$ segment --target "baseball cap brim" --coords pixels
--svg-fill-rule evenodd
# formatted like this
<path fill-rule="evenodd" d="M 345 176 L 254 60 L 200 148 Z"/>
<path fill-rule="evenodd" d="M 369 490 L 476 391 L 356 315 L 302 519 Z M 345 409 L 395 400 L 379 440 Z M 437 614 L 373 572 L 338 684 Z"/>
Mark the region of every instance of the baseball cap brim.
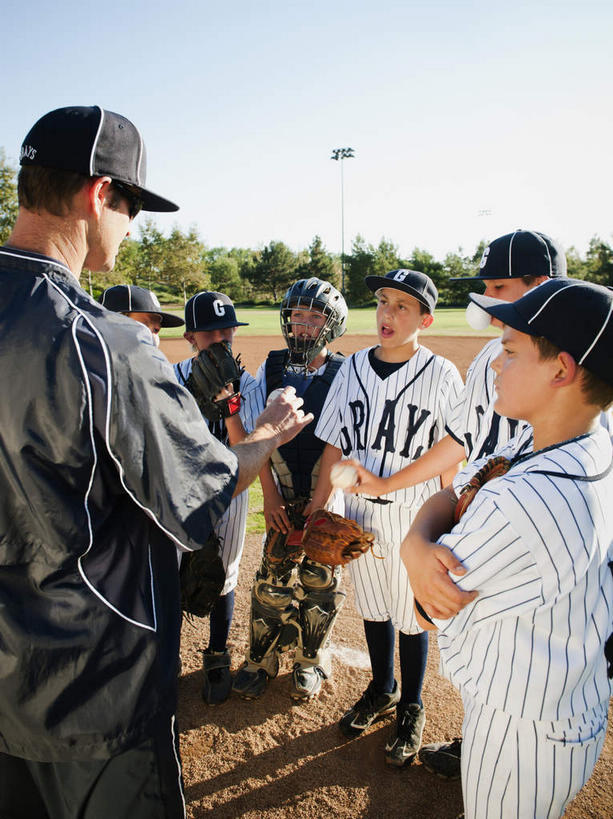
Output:
<path fill-rule="evenodd" d="M 161 323 L 161 327 L 178 327 L 184 325 L 184 320 L 179 317 L 172 314 L 164 313 L 157 313 L 157 315 L 161 315 L 162 320 Z"/>
<path fill-rule="evenodd" d="M 172 202 L 144 188 L 139 188 L 143 205 L 141 210 L 151 212 L 174 212 L 179 210 L 179 206 Z M 117 179 L 118 183 L 125 180 Z"/>
<path fill-rule="evenodd" d="M 372 276 L 366 276 L 364 280 L 366 285 L 373 293 L 382 288 L 387 288 L 396 289 L 409 295 L 431 310 L 432 308 L 421 292 L 402 281 L 396 281 L 387 277 L 370 275 Z"/>

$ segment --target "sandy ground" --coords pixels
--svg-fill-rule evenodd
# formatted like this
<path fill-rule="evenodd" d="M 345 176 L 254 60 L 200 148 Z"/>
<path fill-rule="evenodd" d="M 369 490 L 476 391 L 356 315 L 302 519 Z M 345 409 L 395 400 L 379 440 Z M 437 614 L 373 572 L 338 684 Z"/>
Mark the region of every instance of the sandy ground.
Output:
<path fill-rule="evenodd" d="M 296 704 L 290 697 L 291 656 L 283 655 L 280 672 L 259 700 L 247 703 L 234 696 L 216 709 L 205 705 L 200 697 L 202 652 L 208 642 L 208 619 L 184 624 L 182 639 L 183 671 L 179 686 L 179 722 L 188 818 L 193 819 L 270 818 L 314 819 L 320 817 L 418 817 L 442 819 L 456 817 L 462 809 L 461 784 L 439 780 L 416 762 L 409 768 L 396 771 L 385 764 L 383 749 L 393 725 L 391 716 L 372 726 L 365 735 L 353 741 L 346 740 L 336 726 L 343 712 L 357 699 L 370 680 L 361 620 L 355 613 L 350 580 L 346 577 L 347 602 L 338 619 L 332 637 L 333 677 L 324 683 L 320 696 L 310 703 Z M 453 738 L 461 733 L 462 711 L 461 700 L 451 685 L 437 674 L 438 656 L 436 637 L 432 638 L 423 695 L 427 715 L 424 742 Z M 613 737 L 610 729 L 603 753 L 588 784 L 570 806 L 565 816 L 575 819 L 602 819 L 613 817 Z M 261 536 L 247 536 L 236 600 L 235 614 L 229 642 L 233 671 L 240 666 L 246 648 L 250 585 L 261 555 Z M 445 354 L 457 364 L 462 374 L 484 339 L 428 337 L 424 343 L 435 352 Z M 236 338 L 234 348 L 242 353 L 245 366 L 253 374 L 267 350 L 282 347 L 279 336 Z M 162 348 L 172 362 L 190 356 L 190 347 L 182 340 L 162 341 Z M 335 345 L 347 354 L 377 341 L 373 336 L 346 336 Z"/>

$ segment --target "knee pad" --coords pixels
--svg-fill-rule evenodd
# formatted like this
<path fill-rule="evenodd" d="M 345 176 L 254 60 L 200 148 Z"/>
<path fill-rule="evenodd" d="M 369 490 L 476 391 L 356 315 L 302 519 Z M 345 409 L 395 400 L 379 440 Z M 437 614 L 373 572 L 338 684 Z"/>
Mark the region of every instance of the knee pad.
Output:
<path fill-rule="evenodd" d="M 305 557 L 299 567 L 298 572 L 299 581 L 304 590 L 307 594 L 314 591 L 324 591 L 334 592 L 340 585 L 342 574 L 342 570 L 340 566 L 333 567 L 313 561 L 309 558 Z"/>

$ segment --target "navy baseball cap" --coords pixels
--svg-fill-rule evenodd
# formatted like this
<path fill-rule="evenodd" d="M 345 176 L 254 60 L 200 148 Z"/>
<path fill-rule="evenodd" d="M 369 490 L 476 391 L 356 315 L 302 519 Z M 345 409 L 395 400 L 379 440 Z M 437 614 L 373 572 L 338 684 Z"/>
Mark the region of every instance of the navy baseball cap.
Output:
<path fill-rule="evenodd" d="M 248 325 L 247 322 L 238 322 L 232 300 L 225 294 L 214 291 L 201 291 L 190 298 L 185 306 L 185 318 L 186 330 L 191 332 L 202 331 L 208 331 Z"/>
<path fill-rule="evenodd" d="M 23 166 L 40 166 L 54 169 L 77 172 L 89 177 L 108 176 L 117 181 L 137 188 L 145 211 L 163 212 L 178 211 L 178 205 L 146 189 L 146 155 L 145 146 L 139 131 L 129 119 L 95 105 L 90 107 L 74 106 L 56 109 L 41 117 L 30 130 L 22 143 L 19 162 Z"/>
<path fill-rule="evenodd" d="M 494 240 L 486 247 L 482 255 L 479 272 L 473 277 L 451 277 L 449 281 L 465 281 L 512 278 L 520 278 L 527 275 L 536 277 L 545 276 L 549 278 L 565 277 L 567 273 L 567 265 L 565 253 L 559 244 L 547 235 L 536 231 L 519 229 Z"/>
<path fill-rule="evenodd" d="M 183 320 L 179 317 L 169 313 L 163 313 L 158 299 L 153 291 L 134 285 L 118 285 L 106 289 L 102 296 L 102 305 L 109 310 L 122 313 L 139 312 L 157 314 L 161 316 L 161 327 L 177 327 L 183 325 Z"/>
<path fill-rule="evenodd" d="M 545 282 L 532 289 L 515 302 L 506 302 L 472 292 L 469 297 L 473 302 L 506 325 L 528 335 L 544 337 L 562 350 L 570 354 L 579 365 L 594 373 L 606 383 L 613 385 L 613 290 L 580 279 L 560 278 Z"/>
<path fill-rule="evenodd" d="M 386 287 L 401 290 L 416 299 L 427 307 L 430 313 L 434 312 L 438 297 L 438 291 L 431 279 L 424 273 L 407 269 L 397 269 L 389 272 L 384 276 L 369 275 L 364 280 L 366 285 L 373 292 Z"/>

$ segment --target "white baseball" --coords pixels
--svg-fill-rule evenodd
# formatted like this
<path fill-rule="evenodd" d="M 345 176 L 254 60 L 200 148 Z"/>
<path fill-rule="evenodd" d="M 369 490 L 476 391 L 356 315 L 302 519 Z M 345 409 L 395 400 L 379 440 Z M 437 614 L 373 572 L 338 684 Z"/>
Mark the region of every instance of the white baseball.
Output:
<path fill-rule="evenodd" d="M 355 485 L 358 480 L 358 474 L 356 469 L 352 466 L 339 461 L 333 465 L 330 472 L 330 479 L 333 487 L 341 489 L 345 489 Z"/>
<path fill-rule="evenodd" d="M 273 390 L 268 397 L 266 402 L 266 406 L 267 406 L 279 396 L 284 390 L 284 388 L 276 388 L 278 389 Z"/>
<path fill-rule="evenodd" d="M 490 324 L 490 316 L 488 313 L 475 303 L 471 301 L 466 308 L 466 320 L 470 327 L 475 330 L 485 330 Z"/>

